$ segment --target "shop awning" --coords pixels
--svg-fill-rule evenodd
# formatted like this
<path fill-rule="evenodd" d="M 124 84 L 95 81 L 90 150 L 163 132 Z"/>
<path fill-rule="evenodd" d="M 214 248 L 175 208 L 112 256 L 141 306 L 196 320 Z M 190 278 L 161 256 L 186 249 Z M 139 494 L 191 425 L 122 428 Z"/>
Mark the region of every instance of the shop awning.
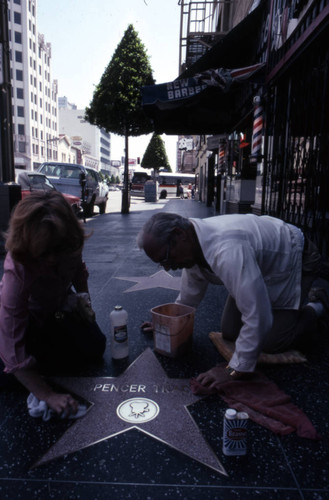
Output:
<path fill-rule="evenodd" d="M 252 83 L 262 83 L 263 79 L 261 73 L 262 65 L 243 79 L 234 79 L 234 73 L 252 66 L 256 58 L 258 38 L 256 31 L 261 29 L 264 1 L 262 0 L 253 11 L 194 64 L 174 81 L 158 85 L 144 87 L 142 91 L 143 107 L 147 115 L 152 118 L 156 132 L 171 134 L 213 134 L 229 132 L 241 118 L 241 89 Z M 219 84 L 215 85 L 209 82 L 212 78 L 219 79 Z M 228 86 L 220 80 L 225 77 L 231 81 Z"/>
<path fill-rule="evenodd" d="M 228 132 L 239 119 L 236 100 L 242 85 L 258 82 L 262 79 L 261 71 L 265 65 L 260 63 L 251 66 L 233 69 L 223 68 L 211 69 L 187 78 L 180 78 L 174 81 L 158 85 L 147 86 L 142 89 L 143 106 L 146 113 L 154 120 L 155 128 L 158 133 L 177 134 L 212 134 Z"/>

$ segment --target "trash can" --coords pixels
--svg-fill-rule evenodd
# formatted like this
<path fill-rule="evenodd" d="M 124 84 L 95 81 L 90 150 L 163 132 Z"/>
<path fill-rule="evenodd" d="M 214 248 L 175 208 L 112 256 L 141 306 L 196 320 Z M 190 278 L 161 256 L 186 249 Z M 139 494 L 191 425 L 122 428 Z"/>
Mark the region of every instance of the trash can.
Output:
<path fill-rule="evenodd" d="M 157 194 L 158 188 L 158 183 L 153 181 L 147 181 L 144 185 L 144 193 L 145 201 L 148 202 L 156 202 L 158 198 L 158 192 Z"/>

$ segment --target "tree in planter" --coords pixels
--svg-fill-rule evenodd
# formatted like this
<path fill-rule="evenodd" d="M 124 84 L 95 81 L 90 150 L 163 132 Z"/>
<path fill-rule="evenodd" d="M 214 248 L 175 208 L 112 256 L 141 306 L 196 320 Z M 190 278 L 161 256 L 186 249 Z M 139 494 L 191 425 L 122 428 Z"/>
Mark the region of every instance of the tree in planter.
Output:
<path fill-rule="evenodd" d="M 164 167 L 167 171 L 171 172 L 172 170 L 169 163 L 166 151 L 164 142 L 161 137 L 157 133 L 153 133 L 152 137 L 149 143 L 142 159 L 141 166 L 148 169 L 153 168 L 155 172 L 158 172 L 161 167 Z"/>
<path fill-rule="evenodd" d="M 143 44 L 133 26 L 129 25 L 111 60 L 94 92 L 92 101 L 85 111 L 85 119 L 91 123 L 104 128 L 107 132 L 112 132 L 125 137 L 125 152 L 124 185 L 122 197 L 122 213 L 129 213 L 128 178 L 128 136 L 137 136 L 150 133 L 153 129 L 152 122 L 145 114 L 142 107 L 141 87 L 154 84 L 151 66 Z"/>

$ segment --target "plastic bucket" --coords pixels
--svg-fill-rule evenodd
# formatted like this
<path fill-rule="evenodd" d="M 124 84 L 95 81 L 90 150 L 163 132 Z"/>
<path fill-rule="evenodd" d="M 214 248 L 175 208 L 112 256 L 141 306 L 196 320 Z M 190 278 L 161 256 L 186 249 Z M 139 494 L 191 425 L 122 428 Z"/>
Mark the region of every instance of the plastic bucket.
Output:
<path fill-rule="evenodd" d="M 185 353 L 191 348 L 194 323 L 194 315 L 195 309 L 189 306 L 172 303 L 167 303 L 151 309 L 155 351 L 170 357 L 176 357 Z"/>

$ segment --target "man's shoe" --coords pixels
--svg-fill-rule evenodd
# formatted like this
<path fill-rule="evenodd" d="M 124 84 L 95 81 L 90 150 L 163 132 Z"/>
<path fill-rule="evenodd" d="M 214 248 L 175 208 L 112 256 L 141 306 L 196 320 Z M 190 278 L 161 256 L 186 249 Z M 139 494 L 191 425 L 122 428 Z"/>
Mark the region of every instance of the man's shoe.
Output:
<path fill-rule="evenodd" d="M 324 307 L 326 313 L 328 314 L 329 312 L 329 299 L 326 290 L 322 288 L 312 288 L 308 294 L 308 298 L 310 302 L 321 302 Z"/>

